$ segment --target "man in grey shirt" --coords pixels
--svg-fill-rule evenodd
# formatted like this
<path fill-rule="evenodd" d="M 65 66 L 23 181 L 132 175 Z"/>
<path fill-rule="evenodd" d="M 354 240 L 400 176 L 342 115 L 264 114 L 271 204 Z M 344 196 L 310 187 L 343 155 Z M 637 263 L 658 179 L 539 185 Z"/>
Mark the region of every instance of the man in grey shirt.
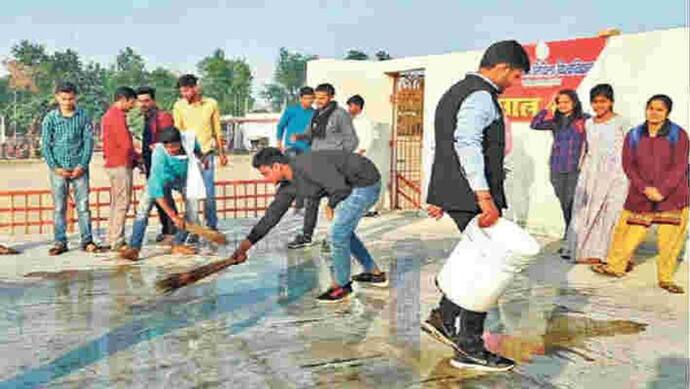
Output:
<path fill-rule="evenodd" d="M 293 136 L 293 141 L 306 140 L 310 143 L 310 151 L 339 151 L 354 152 L 358 146 L 359 140 L 355 131 L 351 115 L 334 101 L 335 89 L 331 84 L 325 83 L 317 86 L 315 90 L 315 104 L 317 109 L 313 116 L 309 126 L 304 134 Z M 319 199 L 310 199 L 306 201 L 303 232 L 295 237 L 295 239 L 288 244 L 288 248 L 295 249 L 313 245 L 312 236 L 318 219 Z"/>

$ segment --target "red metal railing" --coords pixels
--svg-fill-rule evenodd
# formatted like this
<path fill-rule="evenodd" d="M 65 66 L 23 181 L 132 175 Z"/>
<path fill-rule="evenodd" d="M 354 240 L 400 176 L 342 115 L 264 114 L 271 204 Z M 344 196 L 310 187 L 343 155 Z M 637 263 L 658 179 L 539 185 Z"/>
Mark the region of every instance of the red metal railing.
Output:
<path fill-rule="evenodd" d="M 53 223 L 53 205 L 51 192 L 48 188 L 40 190 L 26 190 L 0 191 L 0 233 L 8 233 L 12 234 L 21 233 L 27 234 L 36 233 L 41 234 L 46 233 L 50 230 Z M 215 183 L 218 218 L 241 218 L 261 216 L 267 208 L 275 193 L 275 186 L 268 181 L 258 180 L 240 180 L 236 181 L 219 181 Z M 90 208 L 93 227 L 99 229 L 105 226 L 109 217 L 110 197 L 110 187 L 96 187 L 90 189 Z M 67 223 L 68 231 L 73 232 L 77 221 L 73 197 L 69 196 L 67 212 Z M 134 187 L 131 206 L 127 216 L 128 220 L 134 218 L 143 186 L 139 185 Z M 157 214 L 155 208 L 151 213 L 150 217 L 157 221 Z M 175 197 L 179 210 L 182 205 L 181 198 Z M 203 207 L 199 207 L 199 213 L 203 215 Z"/>

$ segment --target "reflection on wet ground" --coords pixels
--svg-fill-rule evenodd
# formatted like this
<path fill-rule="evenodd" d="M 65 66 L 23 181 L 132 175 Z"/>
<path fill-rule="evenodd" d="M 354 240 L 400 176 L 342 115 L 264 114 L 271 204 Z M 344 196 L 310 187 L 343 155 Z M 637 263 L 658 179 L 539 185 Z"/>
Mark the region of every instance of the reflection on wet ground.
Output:
<path fill-rule="evenodd" d="M 298 219 L 282 223 L 283 231 L 271 234 L 268 243 L 256 248 L 248 262 L 167 296 L 155 292 L 155 282 L 163 276 L 213 260 L 201 258 L 185 261 L 161 254 L 150 260 L 127 265 L 105 260 L 97 266 L 73 266 L 69 256 L 61 266 L 27 268 L 17 272 L 21 277 L 0 281 L 0 334 L 0 353 L 5 356 L 0 373 L 0 387 L 319 387 L 403 387 L 462 388 L 586 387 L 607 377 L 582 378 L 594 368 L 607 374 L 610 388 L 625 387 L 634 376 L 668 389 L 685 380 L 687 355 L 681 345 L 686 343 L 687 308 L 675 303 L 653 303 L 666 295 L 647 291 L 632 297 L 629 290 L 586 280 L 590 275 L 569 275 L 580 271 L 547 255 L 530 270 L 517 278 L 496 309 L 490 311 L 484 338 L 489 348 L 521 363 L 512 373 L 492 374 L 456 370 L 447 363 L 452 353 L 423 334 L 418 327 L 439 298 L 431 281 L 455 241 L 452 234 L 441 237 L 398 231 L 416 221 L 409 216 L 380 219 L 363 226 L 363 236 L 378 237 L 371 250 L 390 275 L 390 289 L 358 288 L 356 297 L 346 303 L 329 306 L 318 305 L 314 297 L 329 284 L 328 258 L 316 247 L 307 250 L 285 251 L 284 246 L 299 226 Z M 248 223 L 227 226 L 228 235 L 248 230 Z M 653 352 L 637 349 L 657 345 Z"/>

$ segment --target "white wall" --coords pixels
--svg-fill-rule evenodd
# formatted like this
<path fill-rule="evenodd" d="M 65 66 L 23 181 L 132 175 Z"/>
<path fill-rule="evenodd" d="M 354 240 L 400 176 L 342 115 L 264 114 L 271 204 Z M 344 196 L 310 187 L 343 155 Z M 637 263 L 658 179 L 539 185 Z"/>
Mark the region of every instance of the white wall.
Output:
<path fill-rule="evenodd" d="M 640 123 L 644 117 L 644 104 L 652 94 L 666 93 L 675 101 L 671 118 L 685 128 L 690 130 L 689 101 L 690 90 L 689 73 L 690 41 L 688 28 L 674 29 L 611 37 L 595 64 L 577 90 L 586 111 L 590 111 L 588 94 L 591 87 L 600 82 L 610 83 L 614 88 L 616 97 L 615 110 L 633 123 Z M 426 192 L 433 155 L 434 136 L 433 131 L 434 112 L 439 99 L 448 88 L 463 77 L 465 73 L 476 70 L 481 57 L 482 51 L 473 51 L 434 56 L 410 58 L 380 62 L 321 60 L 310 62 L 308 68 L 308 84 L 314 85 L 320 82 L 331 82 L 335 86 L 341 99 L 355 93 L 361 94 L 367 102 L 367 113 L 371 119 L 386 128 L 389 136 L 392 120 L 392 107 L 389 99 L 393 89 L 392 80 L 386 73 L 421 68 L 425 70 L 424 147 L 424 192 Z M 506 187 L 510 208 L 508 215 L 525 220 L 531 230 L 557 236 L 562 234 L 563 224 L 559 205 L 549 181 L 548 161 L 552 140 L 550 134 L 528 130 L 528 123 L 513 122 L 513 151 L 506 161 L 511 171 Z"/>

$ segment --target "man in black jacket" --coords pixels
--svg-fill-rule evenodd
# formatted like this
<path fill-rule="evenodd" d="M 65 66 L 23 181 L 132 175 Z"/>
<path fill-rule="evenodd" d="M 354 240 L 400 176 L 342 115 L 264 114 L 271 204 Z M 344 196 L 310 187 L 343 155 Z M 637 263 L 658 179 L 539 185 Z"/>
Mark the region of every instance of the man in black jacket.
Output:
<path fill-rule="evenodd" d="M 484 53 L 478 72 L 469 74 L 446 92 L 438 103 L 435 116 L 435 153 L 427 199 L 429 216 L 439 219 L 446 213 L 452 218 L 461 232 L 475 216 L 479 215 L 478 227 L 485 228 L 496 223 L 501 214 L 500 210 L 507 207 L 503 184 L 505 176 L 504 168 L 505 134 L 502 109 L 498 102 L 498 94 L 515 82 L 530 68 L 529 58 L 520 44 L 515 41 L 503 41 L 492 44 Z M 459 368 L 473 368 L 489 371 L 509 370 L 514 366 L 514 362 L 485 350 L 482 337 L 486 312 L 475 312 L 462 308 L 443 296 L 438 307 L 432 311 L 422 328 L 438 340 L 454 348 L 456 355 L 451 361 L 452 365 Z"/>
<path fill-rule="evenodd" d="M 386 274 L 380 270 L 355 232 L 358 223 L 366 212 L 378 199 L 380 192 L 380 174 L 372 162 L 363 156 L 345 151 L 316 151 L 299 155 L 293 159 L 289 159 L 276 148 L 266 148 L 255 154 L 252 164 L 268 180 L 279 186 L 275 197 L 262 218 L 253 228 L 247 238 L 240 243 L 232 257 L 239 261 L 246 261 L 248 250 L 261 239 L 278 223 L 289 208 L 296 196 L 300 196 L 306 199 L 317 199 L 325 192 L 329 200 L 326 210 L 327 219 L 333 220 L 330 229 L 330 243 L 332 262 L 333 285 L 317 299 L 321 302 L 338 302 L 347 299 L 352 293 L 351 280 L 375 286 L 383 287 L 387 286 Z M 353 255 L 364 269 L 363 273 L 350 278 L 350 259 Z"/>

